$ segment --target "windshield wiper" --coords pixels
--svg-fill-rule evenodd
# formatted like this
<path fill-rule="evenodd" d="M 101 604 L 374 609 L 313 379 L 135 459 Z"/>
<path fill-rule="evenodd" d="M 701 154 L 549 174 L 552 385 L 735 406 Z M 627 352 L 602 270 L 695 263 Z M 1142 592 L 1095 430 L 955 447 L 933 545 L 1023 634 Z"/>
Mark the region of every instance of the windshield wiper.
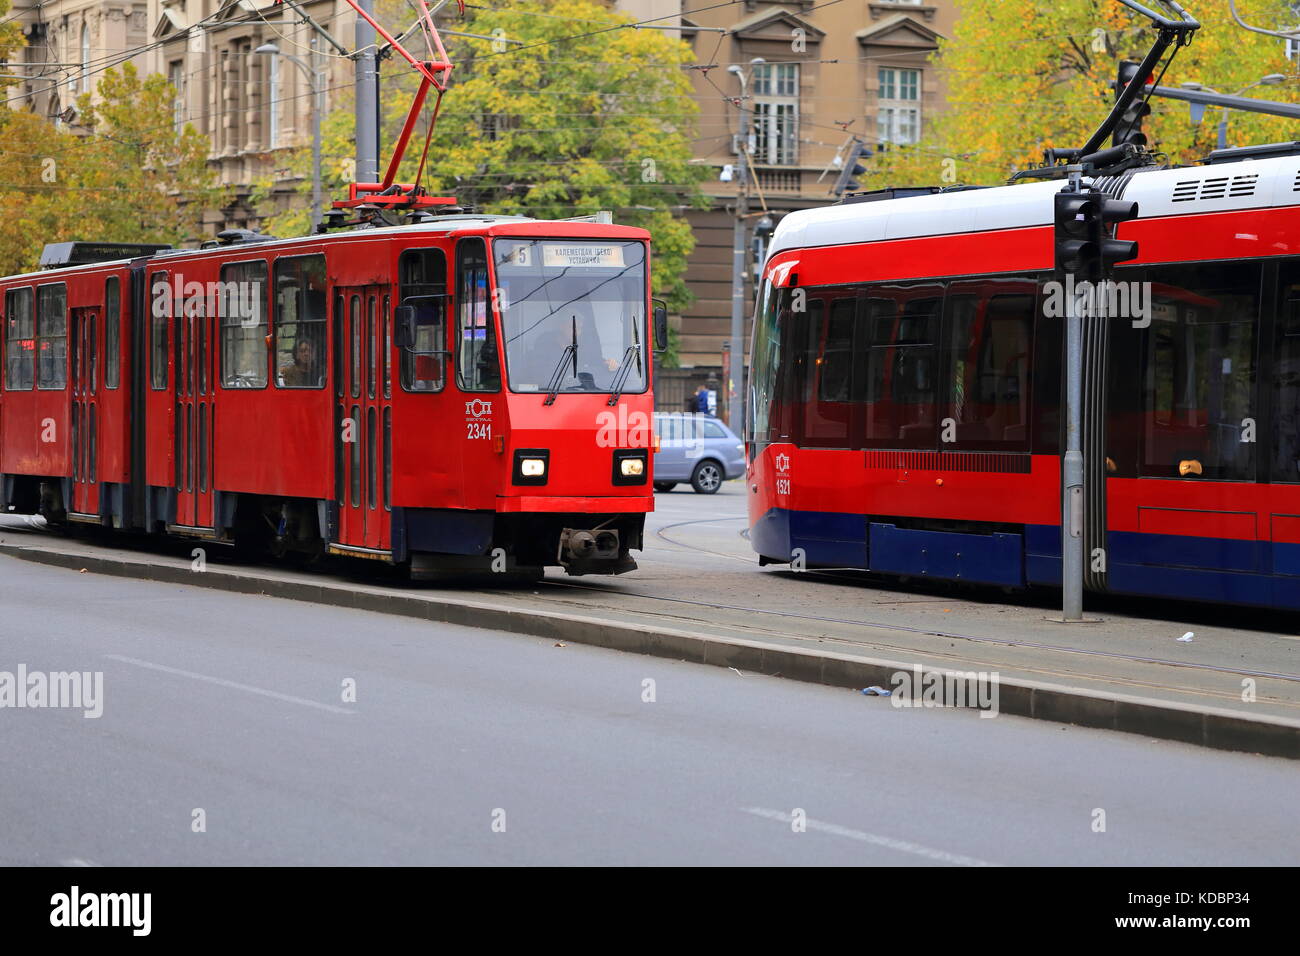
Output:
<path fill-rule="evenodd" d="M 567 361 L 572 358 L 573 377 L 577 377 L 578 360 L 577 349 L 576 314 L 572 319 L 572 341 L 565 348 L 548 383 L 547 396 L 543 405 L 551 405 L 555 401 L 564 377 L 564 368 Z"/>
<path fill-rule="evenodd" d="M 620 398 L 633 367 L 632 360 L 639 357 L 640 349 L 640 344 L 631 344 L 626 350 L 622 361 L 614 377 L 611 389 L 611 394 L 606 404 L 612 406 L 616 405 Z"/>

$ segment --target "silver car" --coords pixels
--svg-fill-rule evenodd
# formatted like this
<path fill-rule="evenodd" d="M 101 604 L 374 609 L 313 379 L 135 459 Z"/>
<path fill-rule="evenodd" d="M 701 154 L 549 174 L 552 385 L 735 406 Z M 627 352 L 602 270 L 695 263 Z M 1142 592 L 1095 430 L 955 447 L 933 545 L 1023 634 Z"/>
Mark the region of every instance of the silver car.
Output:
<path fill-rule="evenodd" d="M 655 431 L 660 443 L 654 462 L 654 487 L 656 491 L 669 491 L 681 482 L 689 482 L 698 494 L 716 494 L 723 481 L 742 476 L 746 468 L 743 442 L 722 422 L 707 414 L 677 413 L 655 413 L 654 418 Z"/>

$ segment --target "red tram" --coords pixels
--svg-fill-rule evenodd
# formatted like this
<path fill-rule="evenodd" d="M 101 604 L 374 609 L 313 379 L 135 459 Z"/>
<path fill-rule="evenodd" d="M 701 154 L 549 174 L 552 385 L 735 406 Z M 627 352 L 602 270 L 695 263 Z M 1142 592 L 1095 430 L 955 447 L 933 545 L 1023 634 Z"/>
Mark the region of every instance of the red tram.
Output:
<path fill-rule="evenodd" d="M 47 247 L 40 272 L 0 279 L 4 387 L 0 391 L 0 508 L 68 522 L 229 541 L 281 555 L 334 553 L 409 564 L 413 573 L 490 569 L 532 573 L 557 564 L 571 573 L 617 573 L 634 568 L 651 497 L 651 344 L 666 337 L 666 314 L 649 300 L 649 235 L 645 230 L 586 222 L 545 222 L 513 217 L 419 215 L 413 223 L 280 240 L 239 232 L 198 251 L 76 243 Z"/>
<path fill-rule="evenodd" d="M 1061 585 L 1061 432 L 1064 322 L 1054 300 L 1053 196 L 1063 185 L 1059 181 L 913 195 L 864 194 L 836 206 L 792 213 L 779 224 L 763 274 L 753 341 L 748 475 L 751 540 L 762 561 L 866 569 L 902 578 L 964 581 L 1018 588 Z M 1221 151 L 1204 167 L 1130 170 L 1106 183 L 1108 194 L 1139 203 L 1140 219 L 1120 225 L 1119 238 L 1138 240 L 1140 256 L 1114 273 L 1129 306 L 1084 326 L 1085 580 L 1091 590 L 1300 609 L 1300 146 Z"/>

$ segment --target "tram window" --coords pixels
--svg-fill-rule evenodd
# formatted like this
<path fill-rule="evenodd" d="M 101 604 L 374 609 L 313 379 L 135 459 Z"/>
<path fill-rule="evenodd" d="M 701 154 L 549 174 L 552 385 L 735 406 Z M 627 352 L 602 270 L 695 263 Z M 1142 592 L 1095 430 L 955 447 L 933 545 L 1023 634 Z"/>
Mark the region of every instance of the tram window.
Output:
<path fill-rule="evenodd" d="M 377 356 L 375 348 L 376 334 L 376 297 L 372 295 L 367 298 L 366 324 L 365 329 L 365 357 L 367 392 L 367 397 L 371 399 L 376 398 L 376 374 Z"/>
<path fill-rule="evenodd" d="M 1030 390 L 1029 375 L 1036 288 L 1034 280 L 992 279 L 955 283 L 949 289 L 943 335 L 946 355 L 943 417 L 952 419 L 953 428 L 940 430 L 940 448 L 1028 450 Z"/>
<path fill-rule="evenodd" d="M 163 272 L 153 274 L 150 280 L 150 301 L 149 305 L 150 325 L 150 387 L 155 390 L 167 389 L 168 379 L 168 328 L 169 316 L 174 312 L 168 274 Z"/>
<path fill-rule="evenodd" d="M 9 290 L 6 295 L 6 389 L 11 390 L 30 390 L 33 386 L 35 345 L 33 315 L 33 294 L 30 288 Z"/>
<path fill-rule="evenodd" d="M 345 330 L 345 314 L 344 297 L 340 294 L 336 294 L 334 299 L 333 322 L 333 369 L 336 396 L 340 397 L 344 396 L 344 386 L 345 372 L 343 360 L 345 348 L 346 335 Z"/>
<path fill-rule="evenodd" d="M 37 326 L 36 330 L 37 374 L 37 389 L 63 389 L 67 383 L 67 328 L 66 285 L 39 286 L 37 292 Z"/>
<path fill-rule="evenodd" d="M 936 441 L 936 391 L 938 383 L 936 346 L 943 292 L 941 283 L 882 285 L 872 289 L 866 301 L 866 324 L 871 340 L 865 356 L 866 378 L 864 439 L 868 447 L 934 448 Z"/>
<path fill-rule="evenodd" d="M 387 398 L 391 397 L 392 365 L 392 328 L 391 297 L 386 294 L 383 298 L 382 322 L 383 356 L 383 396 Z"/>
<path fill-rule="evenodd" d="M 403 252 L 400 262 L 400 302 L 416 308 L 417 322 L 416 340 L 411 347 L 401 349 L 400 374 L 402 389 L 411 392 L 434 392 L 443 389 L 445 378 L 445 354 L 431 354 L 446 349 L 446 257 L 440 249 L 420 249 Z"/>
<path fill-rule="evenodd" d="M 489 300 L 488 268 L 484 243 L 480 238 L 460 240 L 457 252 L 457 333 L 456 339 L 457 385 L 462 391 L 493 392 L 500 390 L 500 370 L 493 315 Z"/>
<path fill-rule="evenodd" d="M 1277 342 L 1274 352 L 1273 393 L 1272 480 L 1277 482 L 1300 483 L 1300 260 L 1293 259 L 1281 266 Z"/>
<path fill-rule="evenodd" d="M 221 271 L 222 288 L 219 297 L 221 344 L 222 385 L 229 389 L 266 387 L 268 375 L 267 369 L 268 359 L 266 301 L 267 266 L 261 261 L 225 265 Z"/>
<path fill-rule="evenodd" d="M 1044 315 L 1040 305 L 1035 316 L 1034 345 L 1034 359 L 1032 381 L 1033 395 L 1033 436 L 1032 449 L 1035 454 L 1059 454 L 1061 442 L 1061 418 L 1063 378 L 1064 321 L 1058 317 Z M 1131 382 L 1138 381 L 1135 375 Z"/>
<path fill-rule="evenodd" d="M 275 264 L 275 331 L 277 388 L 323 388 L 325 383 L 326 337 L 326 264 L 323 254 L 277 260 Z"/>
<path fill-rule="evenodd" d="M 1258 326 L 1261 272 L 1259 264 L 1234 262 L 1151 268 L 1148 275 L 1152 283 L 1151 325 L 1146 329 L 1144 356 L 1141 475 L 1149 477 L 1200 479 L 1255 480 L 1255 441 L 1243 441 L 1246 420 L 1258 415 L 1255 399 L 1255 334 Z"/>
<path fill-rule="evenodd" d="M 105 293 L 104 366 L 104 384 L 107 389 L 117 389 L 120 384 L 120 282 L 118 277 L 110 277 L 106 280 Z"/>
<path fill-rule="evenodd" d="M 359 295 L 354 294 L 350 297 L 349 314 L 349 363 L 350 391 L 351 397 L 356 398 L 360 396 L 361 361 L 361 301 Z"/>
<path fill-rule="evenodd" d="M 833 296 L 810 288 L 807 292 L 808 317 L 806 347 L 814 380 L 810 383 L 813 400 L 805 402 L 801 433 L 804 446 L 844 448 L 853 447 L 852 377 L 854 361 L 854 334 L 858 303 L 856 293 L 840 291 Z"/>

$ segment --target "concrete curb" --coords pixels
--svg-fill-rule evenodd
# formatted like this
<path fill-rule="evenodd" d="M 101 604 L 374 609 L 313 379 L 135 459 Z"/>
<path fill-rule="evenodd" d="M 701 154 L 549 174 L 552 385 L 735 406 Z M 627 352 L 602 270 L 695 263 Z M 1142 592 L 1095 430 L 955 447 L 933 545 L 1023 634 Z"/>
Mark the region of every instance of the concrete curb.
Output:
<path fill-rule="evenodd" d="M 716 636 L 538 609 L 525 610 L 443 595 L 358 591 L 333 581 L 309 582 L 256 577 L 210 567 L 200 574 L 185 567 L 83 554 L 71 554 L 8 542 L 0 544 L 0 553 L 38 563 L 96 573 L 282 598 L 516 633 L 746 671 L 838 687 L 891 686 L 893 673 L 914 671 L 914 664 L 826 652 L 776 646 L 757 641 Z M 1034 681 L 999 679 L 999 713 L 1137 734 L 1214 748 L 1300 759 L 1300 722 L 1268 717 L 1247 717 L 1233 711 L 1088 690 Z M 922 673 L 953 673 L 953 668 L 922 667 Z"/>

